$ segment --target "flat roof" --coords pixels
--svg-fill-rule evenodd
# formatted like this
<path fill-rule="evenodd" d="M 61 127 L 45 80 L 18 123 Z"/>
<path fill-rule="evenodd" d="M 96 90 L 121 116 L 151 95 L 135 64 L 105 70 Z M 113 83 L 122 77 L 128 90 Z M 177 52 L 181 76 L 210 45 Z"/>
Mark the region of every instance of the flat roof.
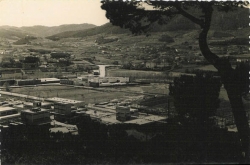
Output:
<path fill-rule="evenodd" d="M 109 124 L 113 124 L 122 123 L 118 120 L 116 120 L 116 114 L 111 114 L 113 115 L 106 116 L 102 118 L 101 119 L 102 122 Z"/>
<path fill-rule="evenodd" d="M 41 103 L 42 107 L 44 105 L 51 105 L 53 103 L 47 102 L 41 102 Z M 33 107 L 33 102 L 24 102 L 24 105 L 32 105 Z M 34 101 L 36 102 L 40 102 L 41 101 Z"/>
<path fill-rule="evenodd" d="M 0 106 L 0 111 L 4 111 L 15 110 L 15 108 L 11 107 L 6 107 Z"/>
<path fill-rule="evenodd" d="M 14 118 L 19 117 L 20 117 L 20 113 L 16 113 L 18 114 L 14 114 L 5 116 L 1 116 L 0 119 L 1 120 Z M 2 121 L 0 121 L 0 122 L 1 122 Z"/>
<path fill-rule="evenodd" d="M 29 109 L 23 110 L 22 111 L 22 112 L 33 113 L 45 112 L 49 112 L 51 110 L 41 108 L 41 110 L 39 111 L 33 111 Z"/>
<path fill-rule="evenodd" d="M 23 82 L 27 81 L 31 81 L 40 80 L 38 79 L 20 79 L 15 81 L 25 81 Z"/>
<path fill-rule="evenodd" d="M 54 97 L 52 98 L 45 99 L 48 101 L 59 102 L 69 103 L 73 104 L 78 103 L 85 103 L 83 101 L 68 99 L 56 97 Z"/>
<path fill-rule="evenodd" d="M 101 117 L 107 116 L 115 113 L 109 112 L 100 111 L 92 110 L 88 110 L 86 111 L 85 112 L 85 113 L 90 115 L 92 117 L 103 118 Z"/>
<path fill-rule="evenodd" d="M 137 119 L 125 121 L 124 123 L 128 124 L 129 123 L 134 124 L 138 124 L 140 125 L 150 123 L 153 121 L 149 121 L 144 119 L 137 118 Z"/>
<path fill-rule="evenodd" d="M 54 78 L 41 78 L 41 80 L 40 78 L 41 82 L 54 81 L 60 81 L 60 79 Z"/>

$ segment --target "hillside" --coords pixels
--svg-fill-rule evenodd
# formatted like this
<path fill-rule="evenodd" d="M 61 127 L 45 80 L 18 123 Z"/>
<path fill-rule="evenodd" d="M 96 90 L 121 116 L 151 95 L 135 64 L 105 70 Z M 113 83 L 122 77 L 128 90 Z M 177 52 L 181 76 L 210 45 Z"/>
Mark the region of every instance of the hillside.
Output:
<path fill-rule="evenodd" d="M 37 35 L 37 36 L 44 37 L 56 34 L 67 31 L 75 31 L 84 30 L 95 27 L 95 25 L 91 24 L 83 23 L 85 24 L 67 24 L 58 26 L 46 27 L 48 26 L 43 26 L 37 25 L 39 26 L 23 27 L 19 28 L 24 31 L 30 32 Z"/>
<path fill-rule="evenodd" d="M 25 31 L 23 31 L 23 30 L 16 27 L 8 26 L 0 26 L 0 37 L 5 38 L 11 39 L 12 38 L 23 38 L 27 35 L 32 35 L 32 33 Z"/>
<path fill-rule="evenodd" d="M 235 30 L 244 28 L 248 27 L 248 22 L 249 24 L 248 17 L 248 9 L 239 9 L 239 10 L 232 12 L 224 13 L 226 12 L 220 12 L 216 10 L 213 14 L 213 19 L 211 25 L 211 30 L 221 30 L 225 31 L 230 30 Z M 93 28 L 83 31 L 69 31 L 61 33 L 47 37 L 48 39 L 57 40 L 61 38 L 79 37 L 94 36 L 92 35 L 103 34 L 116 34 L 131 33 L 127 30 L 121 28 L 117 26 L 113 26 L 109 23 L 106 24 L 98 27 Z M 157 23 L 152 24 L 151 29 L 150 27 L 150 32 L 160 32 L 175 31 L 182 30 L 180 31 L 194 30 L 198 30 L 199 28 L 198 26 L 189 20 L 184 17 L 180 15 L 177 15 L 165 25 L 160 25 Z M 232 18 L 234 18 L 234 21 L 232 21 Z"/>
<path fill-rule="evenodd" d="M 91 36 L 99 34 L 117 34 L 130 33 L 129 30 L 120 28 L 121 27 L 113 26 L 112 24 L 108 23 L 101 26 L 95 27 L 87 30 L 75 31 L 70 31 L 59 33 L 58 34 L 47 37 L 48 39 L 57 40 L 61 38 L 78 37 L 84 37 Z"/>
<path fill-rule="evenodd" d="M 13 38 L 18 39 L 23 38 L 28 35 L 30 36 L 43 37 L 44 37 L 67 31 L 75 31 L 84 30 L 95 27 L 96 26 L 92 24 L 88 24 L 84 23 L 86 24 L 72 24 L 56 26 L 51 27 L 43 26 L 37 25 L 39 26 L 23 27 L 4 26 L 0 26 L 0 37 L 5 38 L 9 38 L 9 39 Z"/>

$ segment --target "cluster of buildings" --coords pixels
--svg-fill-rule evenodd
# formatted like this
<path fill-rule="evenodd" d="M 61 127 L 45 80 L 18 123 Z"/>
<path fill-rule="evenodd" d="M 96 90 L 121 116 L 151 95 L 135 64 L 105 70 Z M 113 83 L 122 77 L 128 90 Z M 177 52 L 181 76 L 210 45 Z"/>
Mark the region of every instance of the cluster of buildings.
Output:
<path fill-rule="evenodd" d="M 138 125 L 146 124 L 154 122 L 166 122 L 166 117 L 164 116 L 155 115 L 140 113 L 138 109 L 130 105 L 132 104 L 125 104 L 117 102 L 108 102 L 96 104 L 92 104 L 86 105 L 86 103 L 82 101 L 54 97 L 52 98 L 48 98 L 43 101 L 35 100 L 32 102 L 21 102 L 9 104 L 5 102 L 2 102 L 0 108 L 0 125 L 7 127 L 11 124 L 18 125 L 37 125 L 39 126 L 46 125 L 54 128 L 55 122 L 59 125 L 63 123 L 71 124 L 71 125 L 75 124 L 80 120 L 90 119 L 96 121 L 109 125 L 122 123 L 127 124 L 140 124 Z"/>
<path fill-rule="evenodd" d="M 80 77 L 76 75 L 62 76 L 58 78 L 52 78 L 22 79 L 10 79 L 0 80 L 0 86 L 3 86 L 6 81 L 10 85 L 22 86 L 29 85 L 36 85 L 54 83 L 58 83 L 66 85 L 88 86 L 93 87 L 104 87 L 118 85 L 127 85 L 131 82 L 130 81 L 129 77 L 106 77 L 106 66 L 104 65 L 100 65 L 98 70 L 93 70 L 92 74 L 85 75 Z"/>

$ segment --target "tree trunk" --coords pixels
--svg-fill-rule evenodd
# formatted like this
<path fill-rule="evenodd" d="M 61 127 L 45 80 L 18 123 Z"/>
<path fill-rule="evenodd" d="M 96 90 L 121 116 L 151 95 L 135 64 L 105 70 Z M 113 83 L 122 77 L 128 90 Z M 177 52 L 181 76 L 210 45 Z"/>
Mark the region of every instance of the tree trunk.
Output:
<path fill-rule="evenodd" d="M 237 82 L 236 78 L 235 80 L 231 80 L 231 82 L 228 82 L 226 77 L 225 77 L 223 78 L 222 79 L 223 83 L 228 95 L 231 106 L 235 121 L 235 125 L 236 124 L 241 142 L 242 153 L 244 152 L 245 161 L 248 161 L 249 157 L 249 127 L 248 120 L 245 109 L 244 109 L 242 97 L 241 92 L 239 85 L 241 84 L 237 83 Z"/>
<path fill-rule="evenodd" d="M 246 114 L 246 112 L 243 105 L 242 97 L 240 85 L 238 82 L 238 76 L 236 71 L 232 67 L 228 59 L 223 58 L 219 58 L 218 56 L 211 52 L 208 46 L 207 41 L 207 35 L 209 28 L 209 27 L 205 26 L 199 36 L 199 43 L 200 49 L 205 58 L 212 64 L 216 67 L 221 77 L 222 83 L 223 83 L 228 95 L 236 125 L 241 143 L 242 153 L 244 152 L 243 158 L 244 157 L 245 161 L 248 161 L 249 147 L 249 129 L 248 120 Z"/>

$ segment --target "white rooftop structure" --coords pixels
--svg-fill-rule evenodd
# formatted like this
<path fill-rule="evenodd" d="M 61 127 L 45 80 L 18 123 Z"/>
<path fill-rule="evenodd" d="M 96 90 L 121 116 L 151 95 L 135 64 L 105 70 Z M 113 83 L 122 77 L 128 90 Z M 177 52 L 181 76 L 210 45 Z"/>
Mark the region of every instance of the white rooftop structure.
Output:
<path fill-rule="evenodd" d="M 57 102 L 69 103 L 70 104 L 85 103 L 82 101 L 69 99 L 56 97 L 51 98 L 45 99 L 46 101 Z"/>

